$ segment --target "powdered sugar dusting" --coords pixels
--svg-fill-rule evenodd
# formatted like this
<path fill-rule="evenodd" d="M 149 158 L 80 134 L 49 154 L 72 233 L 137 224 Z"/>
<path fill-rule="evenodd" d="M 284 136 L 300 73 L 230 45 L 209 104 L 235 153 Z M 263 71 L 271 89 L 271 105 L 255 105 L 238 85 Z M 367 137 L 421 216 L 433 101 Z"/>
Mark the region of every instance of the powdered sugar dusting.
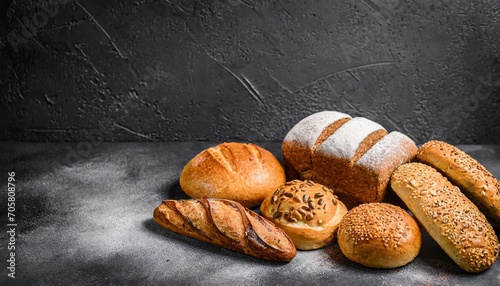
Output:
<path fill-rule="evenodd" d="M 416 144 L 410 138 L 403 134 L 397 131 L 393 131 L 385 136 L 369 149 L 356 163 L 357 164 L 365 167 L 376 172 L 382 169 L 382 166 L 388 162 L 392 162 L 400 164 L 407 159 L 407 155 L 405 151 L 404 146 L 408 146 L 410 144 Z M 389 158 L 393 158 L 393 160 L 388 160 Z"/>
<path fill-rule="evenodd" d="M 351 116 L 340 112 L 332 111 L 323 111 L 311 115 L 303 119 L 294 126 L 288 133 L 284 138 L 284 142 L 288 142 L 297 141 L 308 148 L 312 149 L 317 139 L 326 128 L 337 121 L 346 118 L 351 118 Z"/>
<path fill-rule="evenodd" d="M 335 133 L 333 133 L 330 137 L 326 139 L 320 147 L 318 147 L 317 152 L 332 156 L 350 160 L 353 158 L 362 141 L 370 134 L 378 130 L 385 130 L 381 125 L 363 117 L 357 117 L 343 124 Z"/>

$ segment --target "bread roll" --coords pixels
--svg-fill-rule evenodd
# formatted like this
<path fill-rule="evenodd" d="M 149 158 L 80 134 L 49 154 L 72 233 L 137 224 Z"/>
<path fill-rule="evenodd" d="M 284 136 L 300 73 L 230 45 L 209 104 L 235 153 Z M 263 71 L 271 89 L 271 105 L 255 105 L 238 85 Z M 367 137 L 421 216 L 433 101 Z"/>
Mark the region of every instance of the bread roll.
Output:
<path fill-rule="evenodd" d="M 455 262 L 460 267 L 468 272 L 480 272 L 487 269 L 496 261 L 499 251 L 499 244 L 498 239 L 492 227 L 476 206 L 455 186 L 433 167 L 420 163 L 410 163 L 400 166 L 393 174 L 391 180 L 392 189 L 398 194 L 428 233 Z"/>
<path fill-rule="evenodd" d="M 153 216 L 155 221 L 162 226 L 172 231 L 228 249 L 271 261 L 288 262 L 296 256 L 296 248 L 288 236 L 280 229 L 263 217 L 235 202 L 221 199 L 191 199 L 189 200 L 166 200 L 154 210 Z"/>
<path fill-rule="evenodd" d="M 220 144 L 214 147 L 206 149 L 191 159 L 183 169 L 180 176 L 180 185 L 183 191 L 193 198 L 217 198 L 233 200 L 240 203 L 246 207 L 256 207 L 272 192 L 286 181 L 284 169 L 276 157 L 268 151 L 260 147 L 250 143 L 240 143 L 232 142 Z"/>
<path fill-rule="evenodd" d="M 445 142 L 432 140 L 426 143 L 421 146 L 417 154 L 417 160 L 435 168 L 444 174 L 453 184 L 457 185 L 466 196 L 473 202 L 474 202 L 496 228 L 500 230 L 500 190 L 498 187 L 498 182 L 488 170 L 473 158 L 458 148 Z"/>
<path fill-rule="evenodd" d="M 294 180 L 280 187 L 271 195 L 265 199 L 261 206 L 260 211 L 262 215 L 276 224 L 279 228 L 283 229 L 292 240 L 297 248 L 303 250 L 308 250 L 320 248 L 327 245 L 336 239 L 336 233 L 338 225 L 347 211 L 345 205 L 337 199 L 332 190 L 322 185 L 309 181 Z"/>
<path fill-rule="evenodd" d="M 382 201 L 386 193 L 392 172 L 400 165 L 413 159 L 417 151 L 417 147 L 413 141 L 405 135 L 395 131 L 388 133 L 381 125 L 362 117 L 353 118 L 346 114 L 333 111 L 323 111 L 306 117 L 294 126 L 283 139 L 282 149 L 287 177 L 289 181 L 294 179 L 311 180 L 334 189 L 339 198 L 349 209 L 359 204 Z"/>
<path fill-rule="evenodd" d="M 343 254 L 350 260 L 368 267 L 379 268 L 396 268 L 410 263 L 419 253 L 422 241 L 420 229 L 416 222 L 406 211 L 399 207 L 385 203 L 370 203 L 360 205 L 350 210 L 344 217 L 338 229 L 338 244 Z"/>

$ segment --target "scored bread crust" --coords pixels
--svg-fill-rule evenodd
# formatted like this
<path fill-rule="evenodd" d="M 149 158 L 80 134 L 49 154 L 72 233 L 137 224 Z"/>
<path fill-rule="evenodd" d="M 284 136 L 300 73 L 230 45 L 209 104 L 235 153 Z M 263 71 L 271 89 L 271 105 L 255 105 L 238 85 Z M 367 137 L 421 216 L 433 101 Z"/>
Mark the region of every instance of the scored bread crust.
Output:
<path fill-rule="evenodd" d="M 417 147 L 413 141 L 405 135 L 396 131 L 388 133 L 381 125 L 362 117 L 353 118 L 346 114 L 333 111 L 324 111 L 309 116 L 303 119 L 292 128 L 285 137 L 282 144 L 282 151 L 285 164 L 285 170 L 288 181 L 295 179 L 311 180 L 333 189 L 339 198 L 349 209 L 362 203 L 379 202 L 383 200 L 387 191 L 391 173 L 400 165 L 410 161 L 416 156 Z"/>
<path fill-rule="evenodd" d="M 404 202 L 428 233 L 453 260 L 460 267 L 466 271 L 474 273 L 483 271 L 489 268 L 498 258 L 499 248 L 498 239 L 492 227 L 476 206 L 455 186 L 433 167 L 420 163 L 408 163 L 399 167 L 393 174 L 391 180 L 392 188 Z"/>
<path fill-rule="evenodd" d="M 410 263 L 419 253 L 422 242 L 420 228 L 414 219 L 404 210 L 400 207 L 385 203 L 366 203 L 358 206 L 350 210 L 344 217 L 338 229 L 338 244 L 343 254 L 350 260 L 368 267 L 379 268 L 396 268 Z"/>
<path fill-rule="evenodd" d="M 184 235 L 228 249 L 271 261 L 288 262 L 296 256 L 296 249 L 291 239 L 280 229 L 263 217 L 234 201 L 219 199 L 190 199 L 188 200 L 165 200 L 154 210 L 153 217 L 158 224 L 174 232 Z"/>
<path fill-rule="evenodd" d="M 422 145 L 419 149 L 416 159 L 435 168 L 444 174 L 453 184 L 457 185 L 468 198 L 474 202 L 496 228 L 500 230 L 500 192 L 498 180 L 482 165 L 472 157 L 456 147 L 448 143 L 440 141 L 432 140 Z"/>
<path fill-rule="evenodd" d="M 311 158 L 317 147 L 332 133 L 353 117 L 343 113 L 334 111 L 323 111 L 311 115 L 303 119 L 290 130 L 285 137 L 282 146 L 282 152 L 285 156 L 284 161 L 286 176 L 289 180 L 300 178 L 302 173 L 309 171 L 311 166 Z"/>
<path fill-rule="evenodd" d="M 182 170 L 179 180 L 181 189 L 192 198 L 216 198 L 233 200 L 247 207 L 256 207 L 272 192 L 286 181 L 284 168 L 275 156 L 265 149 L 254 144 L 249 143 L 227 142 L 204 150 L 189 161 Z"/>
<path fill-rule="evenodd" d="M 332 190 L 320 184 L 309 181 L 293 180 L 280 187 L 271 195 L 265 199 L 260 208 L 260 213 L 279 227 L 284 230 L 294 243 L 297 248 L 303 250 L 309 250 L 321 248 L 335 241 L 337 236 L 337 228 L 344 215 L 347 213 L 347 208 L 337 197 Z"/>

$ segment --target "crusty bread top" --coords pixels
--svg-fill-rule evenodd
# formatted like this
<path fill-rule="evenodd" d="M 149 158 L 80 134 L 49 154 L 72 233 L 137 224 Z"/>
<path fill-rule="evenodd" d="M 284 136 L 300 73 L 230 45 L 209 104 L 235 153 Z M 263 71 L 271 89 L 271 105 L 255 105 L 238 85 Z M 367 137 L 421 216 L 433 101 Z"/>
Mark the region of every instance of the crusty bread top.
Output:
<path fill-rule="evenodd" d="M 414 142 L 407 136 L 394 130 L 385 136 L 368 150 L 356 163 L 357 164 L 365 167 L 373 171 L 385 169 L 383 167 L 395 168 L 403 163 L 411 160 L 417 152 L 417 148 Z M 383 160 L 393 160 L 390 165 L 389 163 Z M 400 146 L 400 148 L 394 148 L 394 146 Z"/>
<path fill-rule="evenodd" d="M 262 154 L 256 145 L 250 143 L 244 144 L 233 142 L 223 143 L 205 150 L 203 151 L 213 158 L 215 162 L 219 163 L 226 171 L 230 173 L 234 173 L 241 172 L 240 168 L 247 167 L 244 165 L 238 165 L 239 161 L 240 161 L 239 154 L 245 154 L 244 157 L 253 158 L 249 161 L 256 163 L 259 169 L 261 169 L 262 161 Z"/>
<path fill-rule="evenodd" d="M 354 159 L 354 156 L 363 141 L 371 134 L 379 130 L 385 130 L 381 125 L 365 118 L 361 117 L 357 117 L 348 121 L 329 137 L 317 148 L 317 152 L 330 156 L 345 159 L 350 161 Z"/>
<path fill-rule="evenodd" d="M 348 114 L 332 111 L 323 111 L 306 117 L 294 126 L 285 137 L 283 143 L 283 154 L 286 160 L 292 163 L 294 168 L 299 166 L 295 166 L 292 162 L 300 162 L 305 165 L 312 158 L 303 158 L 291 153 L 294 147 L 290 147 L 294 142 L 298 142 L 302 148 L 309 150 L 309 156 L 316 154 L 343 159 L 349 161 L 351 165 L 357 164 L 378 173 L 388 168 L 390 172 L 399 165 L 410 160 L 415 156 L 417 149 L 416 144 L 408 136 L 396 131 L 388 133 L 386 129 L 379 124 L 363 117 L 351 118 Z M 327 129 L 334 125 L 336 129 Z M 388 164 L 387 160 L 395 161 Z M 301 166 L 303 168 L 308 166 Z"/>
<path fill-rule="evenodd" d="M 328 126 L 340 120 L 345 119 L 351 119 L 351 116 L 340 112 L 332 111 L 323 111 L 308 116 L 303 119 L 296 124 L 287 134 L 284 139 L 284 142 L 288 142 L 297 141 L 302 145 L 312 150 L 315 145 L 317 140 Z"/>

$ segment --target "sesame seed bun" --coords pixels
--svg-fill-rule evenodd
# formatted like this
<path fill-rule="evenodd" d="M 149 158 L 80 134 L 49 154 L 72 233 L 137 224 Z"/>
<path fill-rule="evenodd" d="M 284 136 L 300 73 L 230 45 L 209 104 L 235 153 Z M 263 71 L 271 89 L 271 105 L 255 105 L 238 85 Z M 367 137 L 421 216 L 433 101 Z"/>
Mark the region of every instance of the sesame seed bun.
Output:
<path fill-rule="evenodd" d="M 421 233 L 418 225 L 414 219 L 404 210 L 400 207 L 385 203 L 369 203 L 360 205 L 350 210 L 344 217 L 338 229 L 338 244 L 343 254 L 350 260 L 368 267 L 377 268 L 396 268 L 410 263 L 418 255 L 421 245 Z"/>
<path fill-rule="evenodd" d="M 293 180 L 280 187 L 270 196 L 265 199 L 261 206 L 260 211 L 261 215 L 272 221 L 288 235 L 294 243 L 297 249 L 306 250 L 318 249 L 327 245 L 335 241 L 338 226 L 343 217 L 347 212 L 346 206 L 337 198 L 332 190 L 320 184 L 309 181 Z"/>

